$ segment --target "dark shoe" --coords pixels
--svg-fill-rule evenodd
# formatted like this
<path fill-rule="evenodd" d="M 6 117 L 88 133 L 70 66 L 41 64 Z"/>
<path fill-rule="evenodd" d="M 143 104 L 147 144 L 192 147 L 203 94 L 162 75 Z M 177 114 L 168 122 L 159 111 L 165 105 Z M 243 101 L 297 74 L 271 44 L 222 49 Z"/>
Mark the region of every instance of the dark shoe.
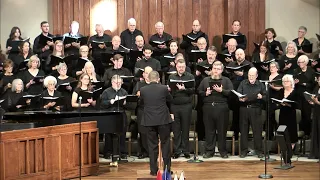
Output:
<path fill-rule="evenodd" d="M 180 157 L 181 153 L 174 153 L 172 157 L 174 158 L 172 159 L 176 159 Z"/>
<path fill-rule="evenodd" d="M 121 154 L 120 158 L 121 156 L 121 159 L 127 159 L 127 155 L 125 154 Z"/>
<path fill-rule="evenodd" d="M 227 154 L 223 154 L 220 156 L 224 159 L 227 159 L 228 157 L 228 155 Z"/>
<path fill-rule="evenodd" d="M 143 159 L 149 156 L 143 153 L 139 155 L 138 158 L 139 159 Z"/>
<path fill-rule="evenodd" d="M 184 153 L 184 157 L 187 159 L 191 158 L 190 157 L 190 153 Z"/>
<path fill-rule="evenodd" d="M 264 156 L 261 152 L 259 155 L 258 153 L 258 158 L 263 158 Z"/>
<path fill-rule="evenodd" d="M 247 153 L 247 156 L 255 156 L 256 154 L 256 152 L 255 151 L 251 151 Z"/>
<path fill-rule="evenodd" d="M 110 159 L 111 158 L 111 154 L 110 153 L 106 153 L 105 155 L 104 153 L 104 159 Z"/>
<path fill-rule="evenodd" d="M 248 155 L 245 154 L 242 154 L 241 153 L 240 158 L 244 158 Z"/>
<path fill-rule="evenodd" d="M 157 172 L 150 172 L 150 175 L 153 176 L 157 176 Z"/>
<path fill-rule="evenodd" d="M 213 157 L 213 153 L 207 152 L 203 155 L 203 158 L 207 158 L 205 159 Z"/>

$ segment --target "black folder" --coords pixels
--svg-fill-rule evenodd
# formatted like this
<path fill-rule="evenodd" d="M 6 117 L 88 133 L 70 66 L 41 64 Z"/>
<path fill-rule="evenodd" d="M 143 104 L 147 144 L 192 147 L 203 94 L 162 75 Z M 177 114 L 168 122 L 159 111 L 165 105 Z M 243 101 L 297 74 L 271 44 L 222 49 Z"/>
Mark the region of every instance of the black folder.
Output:
<path fill-rule="evenodd" d="M 144 69 L 139 68 L 136 70 L 135 77 L 141 78 L 139 77 L 143 77 L 142 74 L 143 76 Z"/>
<path fill-rule="evenodd" d="M 169 46 L 169 43 L 172 39 L 165 41 L 149 41 L 149 44 L 154 47 L 157 47 L 159 45 L 164 45 Z"/>
<path fill-rule="evenodd" d="M 27 39 L 19 40 L 13 40 L 11 45 L 12 49 L 11 48 L 10 52 L 20 52 L 20 51 L 19 47 L 22 42 L 29 42 L 30 40 L 30 38 L 25 38 Z"/>
<path fill-rule="evenodd" d="M 87 99 L 91 99 L 91 97 L 94 101 L 95 100 L 99 99 L 100 95 L 102 92 L 102 88 L 98 88 L 91 92 L 92 91 L 80 91 L 78 96 L 81 96 L 82 98 L 82 103 L 87 103 Z"/>
<path fill-rule="evenodd" d="M 207 58 L 207 52 L 205 51 L 195 50 L 191 50 L 190 57 L 190 62 L 197 62 L 197 60 L 201 58 L 201 59 L 206 60 Z"/>
<path fill-rule="evenodd" d="M 295 75 L 294 74 L 294 79 L 298 79 L 299 80 L 298 84 L 301 85 L 304 83 L 307 83 L 308 81 L 308 80 L 304 73 L 299 73 Z"/>
<path fill-rule="evenodd" d="M 202 73 L 203 74 L 205 74 L 205 71 L 211 71 L 212 67 L 213 66 L 206 66 L 198 64 L 197 65 L 196 69 Z"/>
<path fill-rule="evenodd" d="M 72 92 L 72 90 L 68 90 L 67 87 L 70 86 L 72 87 L 72 89 L 76 88 L 71 86 L 71 82 L 67 82 L 69 83 L 63 83 L 58 85 L 57 87 L 57 91 L 62 92 L 67 91 L 68 92 Z M 79 81 L 75 81 L 76 83 Z M 76 85 L 77 84 L 73 85 L 76 86 Z"/>
<path fill-rule="evenodd" d="M 57 36 L 53 37 L 45 36 L 42 34 L 41 33 L 39 40 L 39 44 L 43 45 L 41 46 L 46 46 L 48 41 L 53 42 L 53 43 L 58 40 L 62 40 L 61 41 L 63 40 L 63 36 Z"/>
<path fill-rule="evenodd" d="M 43 83 L 44 77 L 45 76 L 35 76 L 33 79 L 34 82 L 37 83 Z"/>
<path fill-rule="evenodd" d="M 27 105 L 26 102 L 28 99 L 31 99 L 31 101 L 36 101 L 34 100 L 39 98 L 41 94 L 37 94 L 39 95 L 25 95 L 20 98 L 19 99 L 16 104 L 17 105 Z"/>
<path fill-rule="evenodd" d="M 45 105 L 51 102 L 56 102 L 55 106 L 59 106 L 64 104 L 64 98 L 62 97 L 58 97 L 46 96 L 44 97 L 39 97 L 43 100 L 43 104 Z"/>
<path fill-rule="evenodd" d="M 181 84 L 180 85 L 184 84 L 185 88 L 193 88 L 195 85 L 195 81 L 194 79 L 190 80 L 179 80 L 169 79 L 169 84 L 168 84 L 172 91 L 174 91 L 178 90 L 177 84 Z"/>
<path fill-rule="evenodd" d="M 136 95 L 127 95 L 126 97 L 126 101 L 129 102 L 137 102 L 138 100 L 138 96 Z"/>
<path fill-rule="evenodd" d="M 225 54 L 219 54 L 221 53 L 217 54 L 217 55 L 216 59 L 220 61 L 224 64 L 230 63 L 225 60 L 227 58 L 232 58 L 235 62 L 236 58 L 235 55 Z"/>
<path fill-rule="evenodd" d="M 257 62 L 253 62 L 253 63 L 257 68 L 263 66 L 268 66 L 271 64 L 269 63 L 275 62 L 275 59 L 271 59 L 271 60 Z"/>
<path fill-rule="evenodd" d="M 128 76 L 120 75 L 120 76 L 123 80 L 123 82 L 131 82 L 134 77 L 135 76 Z"/>
<path fill-rule="evenodd" d="M 78 70 L 82 70 L 83 69 L 86 62 L 90 62 L 90 60 L 81 58 L 79 58 L 77 63 L 76 68 Z"/>
<path fill-rule="evenodd" d="M 58 65 L 60 64 L 58 63 L 62 63 L 71 64 L 74 59 L 75 59 L 75 55 L 71 54 L 71 55 L 64 57 L 62 57 L 51 55 L 51 60 L 49 66 L 52 67 Z"/>
<path fill-rule="evenodd" d="M 227 43 L 229 39 L 233 38 L 238 42 L 236 43 L 240 44 L 244 43 L 244 35 L 240 35 L 228 34 L 224 34 L 223 37 L 223 42 L 226 43 Z"/>
<path fill-rule="evenodd" d="M 130 60 L 135 62 L 138 57 L 142 58 L 143 56 L 143 51 L 135 50 L 130 50 L 128 55 L 130 58 Z"/>
<path fill-rule="evenodd" d="M 74 42 L 76 43 L 80 43 L 80 45 L 86 45 L 88 42 L 88 38 L 87 36 L 79 37 L 75 37 L 65 36 L 64 40 L 64 44 L 70 44 Z"/>
<path fill-rule="evenodd" d="M 93 81 L 91 82 L 94 88 L 94 89 L 98 89 L 103 87 L 104 86 L 104 82 L 102 81 Z"/>
<path fill-rule="evenodd" d="M 27 63 L 28 63 L 30 59 L 26 59 L 18 65 L 18 69 L 19 71 L 23 71 L 27 69 L 28 69 Z"/>
<path fill-rule="evenodd" d="M 98 46 L 98 45 L 103 44 L 107 47 L 112 47 L 112 42 L 110 41 L 97 41 L 94 40 L 90 41 L 92 47 L 95 48 L 99 48 L 100 49 Z"/>
<path fill-rule="evenodd" d="M 313 44 L 309 44 L 307 45 L 297 46 L 298 50 L 302 50 L 301 49 L 306 53 L 312 53 L 312 50 Z"/>
<path fill-rule="evenodd" d="M 236 67 L 226 66 L 226 69 L 230 71 L 242 71 L 242 70 L 244 71 L 248 71 L 250 68 L 249 64 L 245 64 L 245 65 L 238 66 Z"/>
<path fill-rule="evenodd" d="M 128 54 L 124 51 L 122 51 L 114 52 L 109 51 L 101 53 L 101 55 L 103 63 L 106 63 L 108 67 L 113 65 L 113 62 L 110 60 L 115 56 L 113 55 L 119 54 L 123 56 L 123 61 L 127 60 L 126 59 L 126 54 Z"/>
<path fill-rule="evenodd" d="M 205 33 L 203 33 L 199 35 L 194 38 L 188 35 L 186 35 L 182 34 L 183 40 L 184 41 L 191 43 L 192 42 L 197 42 L 198 39 L 202 37 L 205 37 Z"/>
<path fill-rule="evenodd" d="M 223 80 L 219 79 L 210 79 L 209 82 L 209 86 L 211 90 L 213 90 L 213 86 L 216 85 L 220 87 L 221 87 L 221 83 L 222 85 L 221 81 Z"/>

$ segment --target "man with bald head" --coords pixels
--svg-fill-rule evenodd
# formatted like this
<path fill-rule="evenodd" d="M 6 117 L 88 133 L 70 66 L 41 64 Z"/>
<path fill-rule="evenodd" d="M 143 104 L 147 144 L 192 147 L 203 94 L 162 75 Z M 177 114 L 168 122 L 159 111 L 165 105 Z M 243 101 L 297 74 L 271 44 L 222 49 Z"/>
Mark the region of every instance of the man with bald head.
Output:
<path fill-rule="evenodd" d="M 143 36 L 143 34 L 140 30 L 136 29 L 136 20 L 134 18 L 130 18 L 128 21 L 128 29 L 124 30 L 120 35 L 121 39 L 121 45 L 122 45 L 127 48 L 132 49 L 134 49 L 135 45 L 135 37 L 139 35 Z"/>
<path fill-rule="evenodd" d="M 163 22 L 160 22 L 160 21 L 155 24 L 156 34 L 152 35 L 149 40 L 149 44 L 154 48 L 154 52 L 153 56 L 157 59 L 159 60 L 161 56 L 169 52 L 169 47 L 168 49 L 167 45 L 170 40 L 172 40 L 172 36 L 164 31 L 164 26 Z"/>
<path fill-rule="evenodd" d="M 239 98 L 240 104 L 240 129 L 241 137 L 240 148 L 241 146 L 240 158 L 246 157 L 248 152 L 248 136 L 249 124 L 251 125 L 253 133 L 254 145 L 254 152 L 250 152 L 251 155 L 256 155 L 260 158 L 264 157 L 262 156 L 262 132 L 263 128 L 262 115 L 262 107 L 263 103 L 266 99 L 266 90 L 264 84 L 257 80 L 258 72 L 256 68 L 252 66 L 248 73 L 248 79 L 242 81 L 236 91 L 242 94 L 247 96 Z"/>
<path fill-rule="evenodd" d="M 199 20 L 194 20 L 193 23 L 192 28 L 192 32 L 189 33 L 185 36 L 188 36 L 195 39 L 196 40 L 189 42 L 191 41 L 184 41 L 184 39 L 180 45 L 182 49 L 185 49 L 185 52 L 188 57 L 187 56 L 187 60 L 189 60 L 189 55 L 192 49 L 196 49 L 197 45 L 196 41 L 197 43 L 198 38 L 203 37 L 206 39 L 206 44 L 209 45 L 209 42 L 208 37 L 205 33 L 201 31 L 201 25 Z"/>
<path fill-rule="evenodd" d="M 143 36 L 139 35 L 137 36 L 136 36 L 135 40 L 136 48 L 134 48 L 134 50 L 143 51 L 144 44 L 144 40 Z"/>
<path fill-rule="evenodd" d="M 231 39 L 230 38 L 226 44 L 227 46 L 227 50 L 226 48 L 223 52 L 222 50 L 222 54 L 226 54 L 231 55 L 231 58 L 229 58 L 228 57 L 226 58 L 225 59 L 226 62 L 229 63 L 235 60 L 235 59 L 232 58 L 233 57 L 235 56 L 235 51 L 237 50 L 237 46 L 238 44 L 236 40 L 237 39 L 232 38 Z"/>
<path fill-rule="evenodd" d="M 148 152 L 147 135 L 146 137 L 147 130 L 145 126 L 141 125 L 141 121 L 142 121 L 144 105 L 142 101 L 138 100 L 137 109 L 137 115 L 138 131 L 140 135 L 140 137 L 138 141 L 140 149 L 138 156 L 139 159 L 142 159 L 149 156 Z M 150 82 L 148 78 L 149 73 L 153 71 L 153 69 L 149 66 L 148 66 L 144 68 L 143 76 L 143 80 L 142 81 L 138 81 L 133 90 L 133 94 L 138 95 L 136 96 L 140 97 L 140 89 L 145 86 L 149 84 L 150 84 Z"/>
<path fill-rule="evenodd" d="M 227 69 L 229 68 L 226 68 L 229 74 L 229 77 L 232 82 L 234 89 L 237 89 L 241 81 L 245 80 L 248 76 L 247 75 L 249 67 L 253 67 L 253 64 L 245 59 L 245 54 L 243 49 L 238 49 L 235 54 L 236 60 L 231 62 L 226 66 L 229 67 L 236 67 L 243 66 L 245 65 L 246 67 L 239 70 L 233 71 Z M 233 95 L 231 95 L 229 99 L 229 108 L 234 111 L 233 112 L 233 118 L 232 125 L 231 129 L 235 132 L 235 137 L 238 138 L 239 130 L 239 101 L 237 101 L 237 96 Z"/>
<path fill-rule="evenodd" d="M 69 28 L 69 32 L 64 34 L 63 36 L 64 38 L 67 37 L 80 38 L 84 36 L 79 33 L 80 24 L 76 21 L 72 21 Z M 78 58 L 79 54 L 80 42 L 76 43 L 77 42 L 71 42 L 73 43 L 63 45 L 65 46 L 64 51 L 65 55 L 75 54 Z"/>

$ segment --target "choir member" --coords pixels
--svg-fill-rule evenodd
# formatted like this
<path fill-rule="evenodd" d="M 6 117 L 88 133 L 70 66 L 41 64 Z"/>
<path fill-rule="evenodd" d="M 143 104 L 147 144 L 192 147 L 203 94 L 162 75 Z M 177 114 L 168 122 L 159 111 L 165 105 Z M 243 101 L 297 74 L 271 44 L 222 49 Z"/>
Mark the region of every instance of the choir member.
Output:
<path fill-rule="evenodd" d="M 3 62 L 3 66 L 4 72 L 3 76 L 0 82 L 0 89 L 1 97 L 6 94 L 7 90 L 11 89 L 12 85 L 12 82 L 15 78 L 15 74 L 14 76 L 13 71 L 14 63 L 10 60 L 8 59 Z"/>
<path fill-rule="evenodd" d="M 22 71 L 26 69 L 26 63 L 25 61 L 29 59 L 33 54 L 32 55 L 32 50 L 30 48 L 30 43 L 26 41 L 24 42 L 22 42 L 19 46 L 20 53 L 19 54 L 14 60 L 13 58 L 14 66 L 14 73 L 18 73 L 18 71 Z"/>
<path fill-rule="evenodd" d="M 40 25 L 42 33 L 36 37 L 34 41 L 33 48 L 33 53 L 38 55 L 39 58 L 44 60 L 47 59 L 52 52 L 52 49 L 54 45 L 54 42 L 50 41 L 47 41 L 47 44 L 45 45 L 39 43 L 40 37 L 42 36 L 51 37 L 52 39 L 53 35 L 49 33 L 49 23 L 46 21 L 42 21 Z"/>
<path fill-rule="evenodd" d="M 42 81 L 43 83 L 43 78 L 45 75 L 44 71 L 43 71 L 39 69 L 40 65 L 40 59 L 35 55 L 34 55 L 30 57 L 30 59 L 27 64 L 28 68 L 28 69 L 18 75 L 23 81 L 25 85 L 25 91 L 29 94 L 36 95 L 41 94 L 41 93 L 43 90 Z"/>
<path fill-rule="evenodd" d="M 51 62 L 52 56 L 63 58 L 65 57 L 64 54 L 64 48 L 63 41 L 59 40 L 55 41 L 52 54 L 48 57 L 46 61 L 46 65 L 44 69 L 45 69 L 47 74 L 53 74 L 51 75 L 56 76 L 58 75 L 57 70 L 58 65 L 52 66 L 52 67 L 50 66 Z"/>
<path fill-rule="evenodd" d="M 124 76 L 132 76 L 132 74 L 128 68 L 123 67 L 123 56 L 119 54 L 115 54 L 112 60 L 112 61 L 114 65 L 106 70 L 102 79 L 105 83 L 105 87 L 110 87 L 111 82 L 111 78 L 115 75 Z M 128 87 L 130 83 L 128 84 L 127 85 L 125 81 L 124 84 L 127 88 Z"/>
<path fill-rule="evenodd" d="M 318 73 L 317 76 L 317 85 L 313 91 L 312 101 L 309 101 L 310 104 L 314 106 L 313 109 L 312 128 L 311 133 L 312 131 L 311 137 L 311 141 L 310 154 L 309 158 L 314 159 L 319 159 L 320 157 L 320 103 L 319 99 L 320 93 L 319 86 L 320 88 L 320 77 Z"/>
<path fill-rule="evenodd" d="M 142 35 L 137 35 L 139 36 L 136 36 L 135 40 L 136 48 L 135 46 L 134 50 L 143 51 L 144 43 L 145 45 L 144 39 Z"/>
<path fill-rule="evenodd" d="M 2 67 L 4 60 L 5 62 L 6 57 L 5 53 L 4 55 L 1 47 L 1 44 L 0 46 L 0 71 L 4 70 L 3 69 L 3 65 Z"/>
<path fill-rule="evenodd" d="M 70 84 L 71 83 L 75 81 L 75 79 L 71 77 L 67 76 L 67 73 L 68 69 L 66 64 L 64 63 L 60 63 L 57 68 L 59 75 L 57 78 L 57 84 L 58 88 L 61 93 L 61 94 L 64 98 L 65 102 L 65 110 L 70 111 L 68 110 L 72 110 L 71 102 L 72 92 L 72 88 Z M 59 87 L 61 84 L 66 84 L 67 83 L 68 85 L 63 87 L 61 86 L 61 91 Z"/>
<path fill-rule="evenodd" d="M 192 26 L 192 31 L 186 35 L 192 38 L 197 39 L 200 37 L 204 37 L 206 41 L 206 44 L 209 44 L 208 36 L 203 32 L 201 30 L 201 25 L 199 20 L 194 20 Z M 181 49 L 184 49 L 187 56 L 186 59 L 188 63 L 190 61 L 189 56 L 191 52 L 191 50 L 197 47 L 197 43 L 192 41 L 193 42 L 186 41 L 184 39 L 180 45 Z"/>
<path fill-rule="evenodd" d="M 83 71 L 85 75 L 86 73 L 89 77 L 91 82 L 96 82 L 101 80 L 100 76 L 97 74 L 96 74 L 94 66 L 92 62 L 89 61 L 85 63 L 82 73 Z"/>
<path fill-rule="evenodd" d="M 18 47 L 12 47 L 15 46 L 14 41 L 21 41 L 24 39 L 21 36 L 21 32 L 20 28 L 15 26 L 15 27 L 12 28 L 8 39 L 7 38 L 6 47 L 7 51 L 6 52 L 8 55 L 8 59 L 10 59 L 12 60 L 16 58 L 17 55 L 18 57 L 19 51 Z"/>
<path fill-rule="evenodd" d="M 223 54 L 231 55 L 231 56 L 231 57 L 227 57 L 223 60 L 226 61 L 228 63 L 232 62 L 236 59 L 233 59 L 232 56 L 236 56 L 235 55 L 235 51 L 236 52 L 238 44 L 236 40 L 237 39 L 231 38 L 230 38 L 226 44 L 227 48 L 228 49 L 223 50 L 222 53 Z M 221 61 L 223 61 L 222 59 Z"/>
<path fill-rule="evenodd" d="M 81 104 L 79 104 L 79 96 L 80 98 L 82 92 L 92 92 L 93 90 L 92 83 L 91 83 L 89 75 L 85 74 L 82 74 L 79 78 L 78 84 L 74 91 L 72 95 L 71 104 L 74 109 L 80 108 L 81 106 L 82 110 L 93 110 L 96 105 L 96 100 L 93 100 L 93 98 L 87 99 L 83 99 L 81 100 Z"/>
<path fill-rule="evenodd" d="M 43 84 L 46 89 L 46 90 L 43 91 L 41 95 L 41 103 L 40 101 L 41 108 L 48 110 L 59 111 L 61 110 L 61 106 L 56 101 L 45 98 L 53 98 L 58 97 L 56 98 L 61 98 L 61 94 L 60 92 L 56 90 L 57 80 L 55 77 L 51 76 L 48 76 L 44 79 Z"/>
<path fill-rule="evenodd" d="M 144 48 L 143 53 L 144 55 L 141 61 L 136 62 L 135 67 L 135 71 L 136 73 L 139 69 L 143 69 L 147 66 L 150 66 L 153 70 L 157 71 L 161 71 L 161 65 L 159 61 L 151 57 L 152 53 L 153 53 L 152 49 L 154 49 L 149 45 L 145 45 Z"/>
<path fill-rule="evenodd" d="M 179 60 L 181 59 L 185 61 L 185 59 L 182 53 L 177 53 L 175 56 L 174 63 L 170 63 L 174 65 L 175 66 L 171 66 L 168 71 L 169 74 L 174 73 L 176 73 L 177 69 L 176 70 L 176 65 L 178 61 Z M 187 66 L 186 69 L 187 72 L 192 73 L 190 67 Z"/>
<path fill-rule="evenodd" d="M 238 138 L 239 130 L 239 113 L 240 103 L 239 105 L 238 97 L 233 94 L 229 96 L 229 107 L 233 112 L 233 119 L 231 129 L 232 130 L 234 131 L 236 139 Z M 234 89 L 238 89 L 239 86 L 242 81 L 248 78 L 248 68 L 244 68 L 241 70 L 232 71 L 229 75 L 229 77 L 232 82 Z M 253 67 L 252 63 L 245 59 L 245 54 L 244 50 L 240 48 L 236 50 L 235 55 L 236 60 L 229 63 L 227 67 L 237 67 L 245 65 L 251 67 Z"/>
<path fill-rule="evenodd" d="M 123 82 L 122 78 L 118 75 L 114 75 L 111 79 L 111 82 L 112 86 L 103 91 L 102 95 L 101 96 L 101 101 L 100 105 L 101 109 L 104 109 L 112 111 L 123 111 L 123 118 L 124 126 L 123 133 L 121 133 L 120 138 L 120 151 L 121 155 L 120 155 L 122 159 L 126 159 L 125 148 L 125 138 L 127 123 L 127 118 L 125 112 L 124 114 L 124 109 L 126 104 L 126 100 L 121 100 L 120 97 L 125 97 L 128 95 L 127 91 L 122 88 L 121 86 Z M 108 159 L 109 158 L 113 148 L 112 147 L 111 134 L 105 134 L 106 140 L 105 139 L 104 153 L 104 157 Z"/>
<path fill-rule="evenodd" d="M 292 75 L 288 74 L 287 74 L 283 76 L 282 81 L 283 89 L 280 90 L 278 99 L 280 100 L 284 98 L 296 102 L 294 103 L 290 103 L 284 102 L 276 105 L 278 106 L 280 110 L 279 119 L 279 125 L 283 125 L 287 126 L 288 131 L 292 148 L 293 150 L 295 147 L 295 145 L 298 140 L 297 126 L 296 117 L 296 110 L 298 106 L 298 104 L 297 104 L 299 96 L 295 89 L 295 83 Z M 288 154 L 288 159 L 289 159 L 287 163 L 291 164 L 291 154 Z"/>
<path fill-rule="evenodd" d="M 168 85 L 170 84 L 170 80 L 174 80 L 193 81 L 193 87 L 188 87 L 183 84 L 176 83 L 176 88 L 170 88 L 170 92 L 173 98 L 171 102 L 171 112 L 174 114 L 175 120 L 173 123 L 173 132 L 174 136 L 173 140 L 174 144 L 174 151 L 173 158 L 178 158 L 183 153 L 185 158 L 190 159 L 189 142 L 189 133 L 192 114 L 192 98 L 195 91 L 195 82 L 194 76 L 190 73 L 186 72 L 186 62 L 183 60 L 179 60 L 176 65 L 177 73 L 175 74 L 171 74 L 168 79 Z"/>
<path fill-rule="evenodd" d="M 261 80 L 267 80 L 268 78 L 269 69 L 268 64 L 260 64 L 263 62 L 267 62 L 275 58 L 273 56 L 270 52 L 270 51 L 267 46 L 266 41 L 263 41 L 259 46 L 259 51 L 253 53 L 252 57 L 252 61 L 255 65 L 258 70 L 258 79 Z"/>
<path fill-rule="evenodd" d="M 293 74 L 294 70 L 298 67 L 297 61 L 298 57 L 298 52 L 296 44 L 292 41 L 289 41 L 285 49 L 286 50 L 286 54 L 280 57 L 282 58 L 279 59 L 280 71 L 284 74 Z"/>
<path fill-rule="evenodd" d="M 240 104 L 240 123 L 241 143 L 240 148 L 241 146 L 240 158 L 246 157 L 248 152 L 248 129 L 250 124 L 253 132 L 254 146 L 254 151 L 251 155 L 257 155 L 259 159 L 263 157 L 262 152 L 262 136 L 263 124 L 261 120 L 261 115 L 263 102 L 266 100 L 266 90 L 264 84 L 257 80 L 258 72 L 256 68 L 252 67 L 248 72 L 248 79 L 242 81 L 236 91 L 247 96 L 239 98 Z"/>
<path fill-rule="evenodd" d="M 143 34 L 140 30 L 136 29 L 136 20 L 134 18 L 130 18 L 128 21 L 128 29 L 125 30 L 121 32 L 120 36 L 121 38 L 121 45 L 129 49 L 134 49 L 135 45 L 135 37 L 139 35 L 143 36 Z"/>
<path fill-rule="evenodd" d="M 77 21 L 73 21 L 70 26 L 70 30 L 69 32 L 64 34 L 64 39 L 65 37 L 69 37 L 80 38 L 84 36 L 79 33 L 79 23 Z M 73 42 L 70 44 L 65 44 L 65 54 L 68 55 L 74 54 L 74 55 L 78 56 L 79 54 L 80 42 Z"/>
<path fill-rule="evenodd" d="M 300 26 L 298 30 L 298 38 L 294 39 L 293 42 L 297 45 L 295 46 L 299 47 L 306 45 L 310 45 L 311 44 L 309 40 L 305 38 L 305 36 L 307 32 L 307 28 L 304 26 Z M 299 49 L 298 52 L 299 55 L 305 54 L 308 55 L 310 54 L 305 52 L 301 49 Z"/>
<path fill-rule="evenodd" d="M 320 36 L 318 36 L 317 50 L 316 51 L 312 53 L 311 57 L 313 57 L 311 65 L 314 69 L 316 72 L 320 72 L 320 69 L 318 63 L 320 63 Z"/>
<path fill-rule="evenodd" d="M 220 154 L 222 158 L 228 158 L 226 146 L 226 136 L 228 125 L 229 116 L 228 99 L 230 92 L 233 88 L 232 83 L 230 79 L 222 75 L 223 70 L 224 66 L 220 61 L 215 61 L 212 65 L 212 72 L 209 77 L 205 77 L 201 82 L 198 88 L 199 95 L 203 98 L 203 120 L 205 127 L 205 139 L 206 141 L 204 158 L 208 158 L 213 157 L 215 150 L 216 130 L 218 137 L 218 146 Z M 216 84 L 211 85 L 211 82 L 217 81 L 221 84 L 220 85 Z"/>
<path fill-rule="evenodd" d="M 278 36 L 277 35 L 274 29 L 272 28 L 267 28 L 265 31 L 266 44 L 270 51 L 270 53 L 275 57 L 273 58 L 279 59 L 277 58 L 281 55 L 283 55 L 283 50 L 282 46 L 280 42 L 274 39 Z"/>
<path fill-rule="evenodd" d="M 167 45 L 170 40 L 172 40 L 172 36 L 164 31 L 164 26 L 163 22 L 160 22 L 160 21 L 155 24 L 155 28 L 157 33 L 151 36 L 149 40 L 149 44 L 151 44 L 154 49 L 154 58 L 160 60 L 160 57 L 165 54 L 169 52 L 169 47 L 168 49 Z M 162 43 L 159 43 L 160 42 Z"/>
<path fill-rule="evenodd" d="M 26 107 L 26 106 L 30 105 L 31 101 L 31 99 L 26 99 L 26 101 L 20 104 L 19 101 L 26 93 L 24 91 L 24 85 L 22 80 L 20 79 L 16 79 L 12 81 L 12 85 L 11 90 L 8 94 L 7 99 L 7 111 L 12 112 L 19 111 L 23 111 Z"/>
<path fill-rule="evenodd" d="M 91 57 L 89 57 L 89 47 L 86 45 L 84 45 L 80 47 L 79 52 L 80 56 L 78 60 L 73 62 L 72 68 L 73 67 L 77 67 L 75 68 L 76 70 L 75 76 L 76 74 L 76 76 L 80 76 L 81 74 L 86 73 L 83 66 L 83 69 L 82 67 L 78 67 L 79 60 L 80 61 L 84 61 L 91 62 Z"/>
<path fill-rule="evenodd" d="M 204 60 L 201 59 L 199 63 L 198 64 L 198 65 L 207 67 L 211 67 L 212 67 L 212 64 L 216 61 L 217 51 L 216 47 L 214 46 L 210 46 L 207 51 L 206 54 L 207 54 L 207 58 L 208 59 Z M 203 76 L 207 76 L 211 75 L 211 70 L 211 68 L 210 69 L 210 70 L 206 71 L 205 70 L 205 74 L 203 74 Z M 199 77 L 202 75 L 200 70 L 196 70 L 196 76 Z M 201 78 L 200 82 L 202 80 Z"/>
<path fill-rule="evenodd" d="M 141 123 L 143 116 L 144 104 L 142 103 L 144 102 L 139 99 L 138 98 L 137 111 L 138 131 L 140 135 L 140 137 L 138 141 L 140 149 L 138 156 L 139 159 L 142 159 L 149 156 L 148 152 L 147 135 L 147 131 L 146 127 L 141 124 Z M 140 89 L 145 86 L 149 84 L 150 84 L 150 82 L 148 78 L 149 73 L 154 70 L 149 66 L 148 66 L 144 68 L 143 76 L 143 80 L 142 81 L 138 81 L 133 90 L 133 94 L 138 95 L 136 96 L 140 97 Z"/>
<path fill-rule="evenodd" d="M 279 74 L 280 68 L 278 63 L 276 62 L 271 62 L 269 66 L 270 75 L 269 75 L 268 79 L 270 83 L 269 82 L 269 87 L 268 91 L 269 99 L 272 98 L 277 98 L 280 90 L 283 88 L 281 84 L 277 84 L 276 81 L 281 82 L 281 80 L 283 76 L 282 74 Z M 269 107 L 269 140 L 273 140 L 272 139 L 274 136 L 274 132 L 277 125 L 275 119 L 275 111 L 277 107 L 276 106 L 274 103 L 268 103 Z M 266 124 L 268 122 L 265 122 L 265 126 Z"/>
<path fill-rule="evenodd" d="M 97 34 L 94 35 L 89 38 L 89 42 L 90 42 L 89 46 L 92 51 L 92 57 L 96 60 L 101 60 L 101 53 L 105 51 L 106 47 L 107 48 L 105 43 L 108 42 L 111 42 L 111 36 L 108 35 L 104 33 L 104 29 L 102 25 L 103 24 L 96 24 L 95 26 L 95 30 Z M 99 44 L 95 45 L 92 44 L 95 44 L 91 42 L 100 42 Z M 104 42 L 104 43 L 100 43 L 102 42 Z"/>
<path fill-rule="evenodd" d="M 229 34 L 234 35 L 243 35 L 244 37 L 244 42 L 242 43 L 238 42 L 236 49 L 237 47 L 237 49 L 240 48 L 244 50 L 246 49 L 247 45 L 247 39 L 245 35 L 241 33 L 240 32 L 241 26 L 241 22 L 238 20 L 234 20 L 232 23 L 231 29 L 232 27 L 232 32 Z M 223 50 L 227 48 L 227 44 L 225 43 L 223 43 L 222 46 L 222 50 Z"/>
<path fill-rule="evenodd" d="M 309 58 L 305 55 L 301 55 L 298 59 L 297 63 L 299 67 L 294 71 L 295 84 L 297 92 L 300 97 L 299 102 L 301 106 L 301 113 L 302 119 L 300 123 L 300 127 L 302 131 L 306 134 L 304 135 L 309 136 L 311 131 L 311 106 L 306 100 L 302 94 L 306 91 L 310 93 L 312 93 L 313 90 L 315 85 L 315 73 L 313 69 L 311 67 L 307 66 L 309 61 Z"/>

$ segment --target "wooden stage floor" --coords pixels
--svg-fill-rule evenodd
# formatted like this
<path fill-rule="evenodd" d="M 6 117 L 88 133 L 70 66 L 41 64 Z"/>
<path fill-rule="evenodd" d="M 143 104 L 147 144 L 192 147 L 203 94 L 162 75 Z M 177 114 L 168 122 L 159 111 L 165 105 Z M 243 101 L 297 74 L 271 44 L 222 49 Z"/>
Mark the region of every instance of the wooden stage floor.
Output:
<path fill-rule="evenodd" d="M 264 162 L 260 161 L 234 161 L 217 161 L 205 162 L 198 164 L 192 164 L 185 162 L 172 162 L 172 170 L 179 173 L 183 170 L 185 173 L 186 180 L 244 180 L 259 179 L 258 175 L 264 173 Z M 98 175 L 96 176 L 90 176 L 81 178 L 85 180 L 96 180 L 100 179 L 107 180 L 137 180 L 137 178 L 153 178 L 149 174 L 149 164 L 146 162 L 130 162 L 132 163 L 119 164 L 118 168 L 111 167 L 106 163 L 101 163 Z M 272 179 L 285 180 L 320 180 L 320 168 L 319 163 L 313 162 L 301 162 L 303 161 L 293 162 L 294 168 L 289 170 L 277 170 L 273 168 L 279 165 L 280 161 L 275 161 L 267 164 L 268 170 L 268 174 L 271 174 L 275 177 Z"/>

